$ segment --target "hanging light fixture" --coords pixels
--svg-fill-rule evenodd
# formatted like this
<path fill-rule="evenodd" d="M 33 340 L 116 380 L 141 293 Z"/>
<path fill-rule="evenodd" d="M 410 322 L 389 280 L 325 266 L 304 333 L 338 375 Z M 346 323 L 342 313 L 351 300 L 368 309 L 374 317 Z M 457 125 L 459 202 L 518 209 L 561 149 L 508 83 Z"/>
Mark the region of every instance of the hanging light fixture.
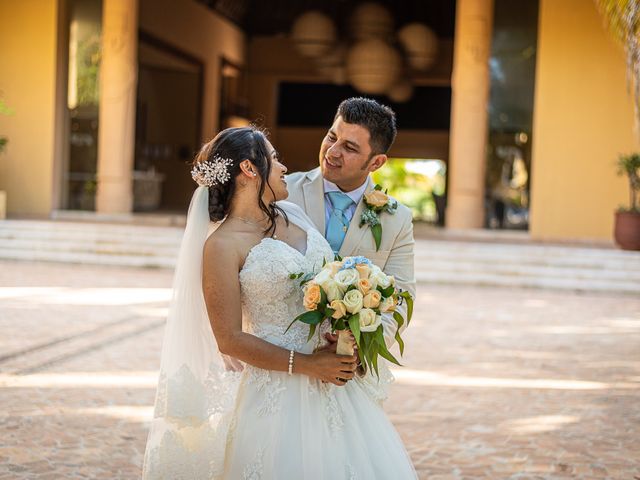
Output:
<path fill-rule="evenodd" d="M 361 92 L 371 94 L 384 94 L 394 85 L 402 70 L 402 60 L 398 51 L 387 43 L 377 39 L 370 39 L 356 43 L 349 51 L 347 55 L 347 73 L 350 83 Z"/>
<path fill-rule="evenodd" d="M 328 16 L 318 11 L 308 11 L 297 18 L 293 24 L 291 36 L 297 50 L 303 55 L 313 59 L 319 73 L 333 83 L 342 85 L 348 81 L 354 88 L 365 94 L 379 95 L 386 94 L 393 102 L 406 102 L 412 97 L 414 88 L 409 78 L 403 75 L 407 66 L 414 70 L 426 71 L 437 61 L 438 41 L 436 34 L 426 25 L 414 22 L 404 26 L 395 34 L 394 29 L 394 18 L 387 8 L 375 2 L 366 2 L 356 6 L 349 22 L 349 36 L 351 43 L 338 42 L 335 24 Z"/>
<path fill-rule="evenodd" d="M 438 48 L 438 42 L 437 37 L 433 31 L 425 25 L 420 23 L 410 23 L 401 28 L 398 33 L 398 40 L 405 50 L 407 54 L 409 66 L 417 70 L 426 70 L 434 64 L 437 58 Z"/>
<path fill-rule="evenodd" d="M 351 28 L 350 33 L 355 40 L 376 39 L 380 39 L 385 41 L 390 40 L 393 35 L 394 24 L 394 20 L 392 15 L 387 8 L 377 3 L 372 2 L 368 2 L 357 5 L 352 15 L 350 23 Z"/>
<path fill-rule="evenodd" d="M 345 59 L 347 52 L 347 48 L 345 44 L 341 44 L 332 48 L 328 54 L 319 57 L 315 59 L 316 68 L 318 72 L 333 83 L 339 85 L 344 85 L 347 81 L 347 76 L 345 63 Z"/>
<path fill-rule="evenodd" d="M 331 18 L 321 12 L 315 11 L 310 11 L 303 14 L 296 19 L 292 27 L 291 37 L 297 50 L 304 56 L 312 58 L 316 58 L 328 52 L 335 43 L 337 37 L 335 25 Z"/>

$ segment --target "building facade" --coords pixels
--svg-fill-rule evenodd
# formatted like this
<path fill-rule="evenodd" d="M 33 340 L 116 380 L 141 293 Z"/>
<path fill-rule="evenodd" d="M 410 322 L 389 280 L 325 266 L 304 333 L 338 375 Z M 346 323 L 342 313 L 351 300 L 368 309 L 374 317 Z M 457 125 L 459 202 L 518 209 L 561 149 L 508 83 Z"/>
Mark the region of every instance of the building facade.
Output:
<path fill-rule="evenodd" d="M 317 163 L 317 149 L 331 119 L 306 110 L 314 104 L 295 103 L 296 96 L 316 92 L 319 98 L 338 98 L 345 86 L 326 86 L 285 35 L 244 27 L 222 12 L 195 0 L 0 0 L 0 97 L 11 110 L 11 115 L 0 115 L 0 135 L 9 139 L 0 159 L 0 190 L 6 193 L 7 216 L 53 218 L 66 211 L 91 210 L 97 215 L 128 215 L 151 210 L 183 212 L 192 187 L 188 174 L 188 161 L 201 143 L 213 137 L 220 128 L 258 118 L 270 130 L 271 138 L 292 170 L 311 168 Z M 613 211 L 627 200 L 626 179 L 616 176 L 614 162 L 618 154 L 638 149 L 638 141 L 633 128 L 633 103 L 626 90 L 624 53 L 606 32 L 592 0 L 541 0 L 517 23 L 517 14 L 502 15 L 510 2 L 483 0 L 450 0 L 450 11 L 444 2 L 443 25 L 435 29 L 439 39 L 439 61 L 427 74 L 417 75 L 414 98 L 399 106 L 399 134 L 390 156 L 411 159 L 439 159 L 446 164 L 446 229 L 473 229 L 486 227 L 491 196 L 491 154 L 509 156 L 510 148 L 493 148 L 507 137 L 524 144 L 527 226 L 533 240 L 612 242 Z M 513 63 L 525 80 L 509 91 L 515 101 L 531 105 L 529 115 L 500 130 L 500 118 L 509 123 L 516 113 L 492 115 L 492 105 L 499 105 L 500 91 L 496 88 L 500 64 L 500 38 L 508 25 L 515 34 L 505 44 L 517 43 L 518 35 L 533 36 L 533 51 L 523 47 Z M 426 124 L 419 111 L 425 107 L 429 114 Z M 252 2 L 238 2 L 251 10 Z"/>

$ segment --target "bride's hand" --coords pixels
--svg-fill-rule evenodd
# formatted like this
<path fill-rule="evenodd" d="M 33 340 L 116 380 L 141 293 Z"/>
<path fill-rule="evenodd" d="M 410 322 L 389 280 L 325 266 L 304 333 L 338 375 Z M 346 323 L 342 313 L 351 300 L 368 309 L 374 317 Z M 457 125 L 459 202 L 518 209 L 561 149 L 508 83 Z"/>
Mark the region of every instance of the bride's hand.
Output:
<path fill-rule="evenodd" d="M 222 358 L 226 371 L 242 372 L 244 370 L 244 366 L 241 361 L 233 357 L 224 354 L 220 354 Z"/>
<path fill-rule="evenodd" d="M 338 334 L 333 334 L 329 332 L 325 332 L 324 337 L 328 343 L 324 346 L 317 349 L 317 351 L 324 350 L 328 350 L 336 353 L 337 344 L 338 340 Z M 352 348 L 357 349 L 357 344 L 355 338 L 351 332 L 349 338 Z"/>
<path fill-rule="evenodd" d="M 357 367 L 357 355 L 350 356 L 346 355 L 339 355 L 328 350 L 320 350 L 312 354 L 305 355 L 301 367 L 300 372 L 314 378 L 340 386 L 346 385 L 347 381 L 353 378 Z"/>

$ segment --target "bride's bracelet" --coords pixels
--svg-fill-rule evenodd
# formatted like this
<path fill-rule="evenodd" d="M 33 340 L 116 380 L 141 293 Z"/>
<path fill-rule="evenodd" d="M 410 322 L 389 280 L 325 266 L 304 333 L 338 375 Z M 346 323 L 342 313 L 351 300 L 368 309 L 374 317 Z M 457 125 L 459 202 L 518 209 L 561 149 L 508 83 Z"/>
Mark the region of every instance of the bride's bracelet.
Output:
<path fill-rule="evenodd" d="M 288 370 L 288 374 L 291 375 L 292 375 L 293 371 L 293 363 L 295 351 L 294 350 L 290 350 L 289 357 Z"/>

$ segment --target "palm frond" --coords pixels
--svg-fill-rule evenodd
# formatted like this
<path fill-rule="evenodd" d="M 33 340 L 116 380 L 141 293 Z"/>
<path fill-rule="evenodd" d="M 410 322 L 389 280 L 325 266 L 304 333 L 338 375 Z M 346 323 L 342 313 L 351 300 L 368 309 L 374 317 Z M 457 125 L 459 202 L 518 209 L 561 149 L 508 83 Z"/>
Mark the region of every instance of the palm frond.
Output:
<path fill-rule="evenodd" d="M 626 53 L 627 79 L 627 89 L 633 93 L 636 128 L 636 132 L 640 135 L 640 10 L 640 0 L 594 0 L 605 22 L 606 27 L 611 31 L 614 37 L 622 43 Z"/>

